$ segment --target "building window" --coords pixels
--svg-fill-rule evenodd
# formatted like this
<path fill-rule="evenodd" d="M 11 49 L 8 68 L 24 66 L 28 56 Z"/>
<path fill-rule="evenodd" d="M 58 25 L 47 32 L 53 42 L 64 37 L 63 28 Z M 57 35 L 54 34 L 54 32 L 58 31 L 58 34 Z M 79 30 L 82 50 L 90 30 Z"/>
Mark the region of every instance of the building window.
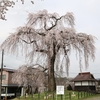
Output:
<path fill-rule="evenodd" d="M 5 80 L 6 79 L 6 75 L 2 75 L 2 80 Z M 1 79 L 1 74 L 0 77 Z"/>
<path fill-rule="evenodd" d="M 2 75 L 2 80 L 5 80 L 6 79 L 6 75 Z"/>

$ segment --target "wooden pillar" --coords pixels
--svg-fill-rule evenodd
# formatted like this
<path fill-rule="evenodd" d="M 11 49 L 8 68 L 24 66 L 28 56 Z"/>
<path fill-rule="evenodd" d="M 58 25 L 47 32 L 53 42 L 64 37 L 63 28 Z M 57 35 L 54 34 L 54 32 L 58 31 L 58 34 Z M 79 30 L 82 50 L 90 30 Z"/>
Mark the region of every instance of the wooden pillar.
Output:
<path fill-rule="evenodd" d="M 24 96 L 24 88 L 22 86 L 21 91 L 21 96 Z"/>
<path fill-rule="evenodd" d="M 5 100 L 7 100 L 7 99 L 8 87 L 5 87 L 6 92 L 5 96 Z"/>

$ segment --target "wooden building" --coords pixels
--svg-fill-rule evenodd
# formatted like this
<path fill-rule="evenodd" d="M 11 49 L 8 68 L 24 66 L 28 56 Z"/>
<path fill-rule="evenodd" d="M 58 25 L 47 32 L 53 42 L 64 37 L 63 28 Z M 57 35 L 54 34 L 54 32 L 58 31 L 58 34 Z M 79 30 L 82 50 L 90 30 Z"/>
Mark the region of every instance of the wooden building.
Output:
<path fill-rule="evenodd" d="M 5 96 L 9 97 L 8 96 L 12 97 L 11 96 L 15 97 L 17 95 L 15 94 L 19 94 L 17 93 L 21 94 L 21 87 L 18 86 L 18 84 L 14 84 L 12 81 L 12 76 L 15 71 L 14 69 L 4 68 L 3 67 L 2 78 L 2 85 L 1 92 L 1 96 L 5 97 Z M 1 68 L 0 70 L 0 76 L 1 74 Z"/>
<path fill-rule="evenodd" d="M 91 92 L 96 91 L 96 80 L 93 75 L 89 72 L 82 72 L 84 73 L 80 73 L 71 81 L 74 82 L 74 90 L 77 91 L 93 91 Z"/>

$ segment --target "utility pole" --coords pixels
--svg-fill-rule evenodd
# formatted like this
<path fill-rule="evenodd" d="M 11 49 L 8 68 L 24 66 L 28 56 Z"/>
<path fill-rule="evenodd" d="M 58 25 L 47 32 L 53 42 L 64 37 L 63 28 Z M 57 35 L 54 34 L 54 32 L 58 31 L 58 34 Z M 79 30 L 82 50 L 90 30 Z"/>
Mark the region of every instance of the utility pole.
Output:
<path fill-rule="evenodd" d="M 1 100 L 1 93 L 2 83 L 2 79 L 3 69 L 3 65 L 4 53 L 4 49 L 2 49 L 2 53 L 1 64 L 1 70 L 0 83 L 0 100 Z"/>

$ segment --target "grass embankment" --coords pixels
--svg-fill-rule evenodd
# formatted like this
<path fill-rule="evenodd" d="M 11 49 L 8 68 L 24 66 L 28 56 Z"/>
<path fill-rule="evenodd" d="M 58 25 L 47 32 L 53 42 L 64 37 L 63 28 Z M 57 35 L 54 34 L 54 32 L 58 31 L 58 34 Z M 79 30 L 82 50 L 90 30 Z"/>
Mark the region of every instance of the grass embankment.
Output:
<path fill-rule="evenodd" d="M 69 91 L 65 91 L 64 95 L 60 96 L 62 95 L 56 95 L 55 91 L 53 94 L 53 92 L 51 93 L 45 93 L 47 92 L 39 94 L 34 94 L 34 96 L 31 96 L 31 95 L 25 98 L 26 97 L 19 97 L 12 100 L 81 100 L 85 98 L 90 98 L 98 96 L 100 96 L 100 94 L 93 94 L 85 92 L 81 92 Z"/>

